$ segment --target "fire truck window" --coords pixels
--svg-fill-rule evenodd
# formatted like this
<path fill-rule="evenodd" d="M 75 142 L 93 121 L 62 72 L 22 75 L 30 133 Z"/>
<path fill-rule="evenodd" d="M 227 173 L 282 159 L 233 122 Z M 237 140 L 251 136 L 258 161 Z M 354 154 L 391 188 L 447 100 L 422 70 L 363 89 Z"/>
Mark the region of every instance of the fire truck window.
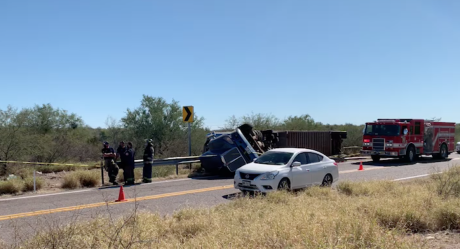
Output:
<path fill-rule="evenodd" d="M 413 133 L 413 126 L 410 126 L 410 135 L 414 134 Z"/>
<path fill-rule="evenodd" d="M 421 125 L 420 127 L 420 122 L 416 122 L 415 125 L 415 135 L 420 135 L 420 134 L 421 130 L 420 132 Z"/>
<path fill-rule="evenodd" d="M 380 125 L 375 124 L 377 125 L 367 125 L 365 131 L 364 135 L 377 135 L 392 136 L 396 136 L 400 134 L 400 126 L 398 125 Z"/>

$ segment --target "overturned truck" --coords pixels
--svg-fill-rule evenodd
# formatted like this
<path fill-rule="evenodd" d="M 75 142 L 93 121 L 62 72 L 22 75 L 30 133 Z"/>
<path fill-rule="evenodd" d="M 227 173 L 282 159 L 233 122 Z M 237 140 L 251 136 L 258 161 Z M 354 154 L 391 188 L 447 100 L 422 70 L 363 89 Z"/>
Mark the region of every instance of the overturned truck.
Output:
<path fill-rule="evenodd" d="M 347 131 L 285 131 L 263 130 L 254 130 L 252 126 L 248 124 L 243 124 L 232 132 L 214 132 L 209 134 L 203 148 L 203 153 L 199 158 L 202 166 L 207 172 L 230 174 L 240 167 L 255 160 L 258 156 L 271 149 L 291 147 L 296 148 L 306 148 L 316 150 L 328 156 L 340 154 L 343 139 L 347 137 Z"/>

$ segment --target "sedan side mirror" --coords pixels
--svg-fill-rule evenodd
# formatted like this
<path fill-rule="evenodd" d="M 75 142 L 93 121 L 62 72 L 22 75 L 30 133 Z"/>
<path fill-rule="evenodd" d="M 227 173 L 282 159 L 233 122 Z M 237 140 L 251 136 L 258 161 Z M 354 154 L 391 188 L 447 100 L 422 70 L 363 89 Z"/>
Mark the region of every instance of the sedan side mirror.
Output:
<path fill-rule="evenodd" d="M 292 167 L 297 167 L 301 166 L 301 163 L 297 161 L 296 161 L 292 163 L 291 166 Z"/>

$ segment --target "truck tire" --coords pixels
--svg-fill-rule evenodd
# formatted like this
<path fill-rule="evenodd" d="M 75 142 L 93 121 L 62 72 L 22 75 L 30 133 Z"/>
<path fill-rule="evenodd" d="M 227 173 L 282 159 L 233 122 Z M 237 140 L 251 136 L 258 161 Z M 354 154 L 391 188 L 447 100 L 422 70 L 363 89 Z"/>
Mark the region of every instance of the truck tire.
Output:
<path fill-rule="evenodd" d="M 379 162 L 380 160 L 380 156 L 374 155 L 371 156 L 373 162 Z"/>
<path fill-rule="evenodd" d="M 441 145 L 440 154 L 440 158 L 442 159 L 446 159 L 448 156 L 448 149 L 446 145 L 447 144 L 443 144 Z"/>
<path fill-rule="evenodd" d="M 410 163 L 414 162 L 416 155 L 414 147 L 411 144 L 408 149 L 406 153 L 406 158 L 405 156 L 406 161 Z"/>

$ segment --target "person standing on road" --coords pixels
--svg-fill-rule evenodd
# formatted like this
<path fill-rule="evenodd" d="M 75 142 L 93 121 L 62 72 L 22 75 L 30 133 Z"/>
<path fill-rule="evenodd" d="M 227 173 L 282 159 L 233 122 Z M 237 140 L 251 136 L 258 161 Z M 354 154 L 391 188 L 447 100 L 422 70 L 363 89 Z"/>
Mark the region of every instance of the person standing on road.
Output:
<path fill-rule="evenodd" d="M 134 160 L 135 156 L 135 152 L 133 148 L 133 146 L 131 142 L 128 142 L 127 144 L 127 148 L 124 154 L 125 162 L 126 162 L 125 169 L 126 174 L 125 181 L 125 185 L 133 185 L 135 181 L 134 170 L 135 164 Z"/>
<path fill-rule="evenodd" d="M 148 183 L 152 182 L 152 168 L 154 153 L 153 143 L 152 139 L 149 139 L 147 142 L 144 152 L 143 159 L 144 163 L 143 170 L 143 183 Z"/>
<path fill-rule="evenodd" d="M 116 162 L 123 171 L 123 176 L 125 180 L 126 178 L 126 168 L 125 170 L 126 164 L 126 160 L 124 155 L 127 149 L 126 148 L 124 141 L 122 141 L 119 143 L 119 147 L 117 148 L 116 157 Z M 119 160 L 121 161 L 117 162 Z"/>
<path fill-rule="evenodd" d="M 113 183 L 114 185 L 118 185 L 117 181 L 116 183 L 116 178 L 118 174 L 119 169 L 117 165 L 115 163 L 114 158 L 116 157 L 114 149 L 110 147 L 108 142 L 104 142 L 104 147 L 102 150 L 102 154 L 104 161 L 104 167 L 107 172 L 108 172 L 109 178 L 109 182 Z"/>

